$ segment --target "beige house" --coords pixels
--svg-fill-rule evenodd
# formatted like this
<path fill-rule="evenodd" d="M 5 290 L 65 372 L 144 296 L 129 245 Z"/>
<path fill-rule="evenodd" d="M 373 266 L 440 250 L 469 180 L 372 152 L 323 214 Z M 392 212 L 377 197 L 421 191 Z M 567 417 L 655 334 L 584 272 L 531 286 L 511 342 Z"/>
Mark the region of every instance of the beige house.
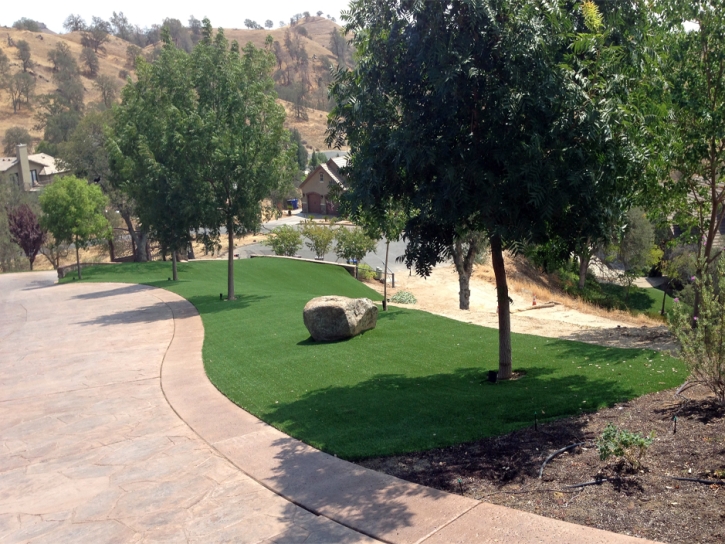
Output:
<path fill-rule="evenodd" d="M 38 154 L 28 155 L 27 145 L 21 144 L 16 147 L 16 157 L 0 157 L 0 176 L 8 176 L 10 181 L 22 186 L 25 191 L 31 191 L 36 190 L 51 183 L 56 176 L 63 174 L 66 170 L 61 170 L 55 158 L 45 154 Z"/>
<path fill-rule="evenodd" d="M 328 215 L 336 215 L 338 212 L 337 205 L 328 198 L 331 186 L 337 185 L 342 186 L 344 179 L 339 170 L 347 164 L 347 159 L 343 157 L 330 158 L 326 163 L 320 165 L 312 171 L 302 183 L 299 188 L 302 193 L 302 211 L 305 213 Z"/>

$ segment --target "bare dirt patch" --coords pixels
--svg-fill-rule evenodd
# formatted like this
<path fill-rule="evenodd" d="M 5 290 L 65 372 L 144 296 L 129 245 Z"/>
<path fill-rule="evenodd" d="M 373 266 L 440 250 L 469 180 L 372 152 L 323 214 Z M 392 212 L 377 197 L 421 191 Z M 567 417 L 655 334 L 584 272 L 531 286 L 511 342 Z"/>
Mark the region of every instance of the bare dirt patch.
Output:
<path fill-rule="evenodd" d="M 725 486 L 677 480 L 673 477 L 701 479 L 721 483 L 725 472 L 725 415 L 704 389 L 689 389 L 686 394 L 691 399 L 677 399 L 670 390 L 656 393 L 594 413 L 543 424 L 502 436 L 447 448 L 400 456 L 364 460 L 360 465 L 410 481 L 449 492 L 570 522 L 625 534 L 671 543 L 720 543 L 725 541 Z M 639 471 L 632 471 L 614 461 L 600 462 L 594 442 L 608 423 L 646 434 L 655 430 L 656 437 Z M 545 466 L 542 479 L 538 477 L 542 463 L 553 451 L 578 442 L 586 443 L 556 457 Z M 568 487 L 600 479 L 600 484 L 579 487 Z M 672 418 L 677 415 L 676 433 Z"/>
<path fill-rule="evenodd" d="M 611 347 L 642 348 L 661 350 L 671 350 L 676 346 L 664 323 L 644 316 L 634 316 L 626 312 L 605 310 L 585 303 L 557 291 L 555 286 L 550 284 L 547 277 L 531 271 L 521 261 L 507 259 L 510 295 L 513 300 L 511 322 L 512 332 L 579 341 Z M 488 266 L 481 266 L 476 269 L 470 283 L 471 297 L 469 310 L 460 310 L 458 304 L 458 275 L 452 265 L 441 265 L 436 267 L 430 277 L 424 278 L 418 276 L 396 275 L 396 288 L 387 290 L 390 298 L 398 289 L 413 292 L 418 304 L 401 306 L 419 309 L 461 321 L 493 328 L 498 328 L 497 297 L 492 272 Z M 371 286 L 382 293 L 382 283 L 371 281 Z M 531 306 L 535 295 L 538 309 Z"/>

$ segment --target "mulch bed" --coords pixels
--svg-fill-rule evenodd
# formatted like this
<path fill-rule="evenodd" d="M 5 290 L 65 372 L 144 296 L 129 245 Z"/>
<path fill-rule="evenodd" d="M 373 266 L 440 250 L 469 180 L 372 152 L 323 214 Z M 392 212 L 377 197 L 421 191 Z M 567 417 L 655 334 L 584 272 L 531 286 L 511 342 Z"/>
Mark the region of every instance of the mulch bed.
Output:
<path fill-rule="evenodd" d="M 680 398 L 672 390 L 652 394 L 595 413 L 538 425 L 538 430 L 531 428 L 473 443 L 419 453 L 360 461 L 360 465 L 410 481 L 449 492 L 578 524 L 669 543 L 725 543 L 725 485 L 712 485 L 676 480 L 672 477 L 696 478 L 725 483 L 725 411 L 717 406 L 704 388 L 688 389 Z M 656 438 L 643 460 L 643 469 L 636 471 L 615 460 L 600 461 L 594 442 L 608 422 L 645 435 L 655 430 Z M 544 468 L 542 480 L 538 478 L 543 461 L 554 451 L 578 442 L 587 442 L 554 458 Z M 600 484 L 581 487 L 568 486 L 605 478 Z M 674 415 L 678 423 L 674 432 Z"/>

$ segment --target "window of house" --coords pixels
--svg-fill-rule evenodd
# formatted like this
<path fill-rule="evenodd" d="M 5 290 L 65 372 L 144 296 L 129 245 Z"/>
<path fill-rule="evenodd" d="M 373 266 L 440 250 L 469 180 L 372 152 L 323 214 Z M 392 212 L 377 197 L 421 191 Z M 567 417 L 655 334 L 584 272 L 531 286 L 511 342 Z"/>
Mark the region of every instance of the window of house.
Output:
<path fill-rule="evenodd" d="M 38 179 L 38 177 L 37 170 L 32 170 L 30 171 L 31 175 L 31 179 L 33 183 L 37 183 Z"/>
<path fill-rule="evenodd" d="M 324 173 L 322 172 L 320 172 L 320 180 L 321 182 L 324 181 Z"/>

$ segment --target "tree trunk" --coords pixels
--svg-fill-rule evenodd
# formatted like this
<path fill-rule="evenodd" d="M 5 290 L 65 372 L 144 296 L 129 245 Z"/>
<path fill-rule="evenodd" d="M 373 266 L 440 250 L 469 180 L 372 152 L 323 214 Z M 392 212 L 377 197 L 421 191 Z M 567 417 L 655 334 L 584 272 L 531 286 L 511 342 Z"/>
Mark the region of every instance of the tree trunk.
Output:
<path fill-rule="evenodd" d="M 587 273 L 591 256 L 587 251 L 586 255 L 583 253 L 579 255 L 579 279 L 578 286 L 579 290 L 583 290 L 585 286 L 586 278 Z"/>
<path fill-rule="evenodd" d="M 82 275 L 80 262 L 79 255 L 79 249 L 77 240 L 76 238 L 75 244 L 75 248 L 77 260 L 77 267 L 78 279 L 82 281 Z"/>
<path fill-rule="evenodd" d="M 498 305 L 499 331 L 499 363 L 498 380 L 507 380 L 511 378 L 512 372 L 511 334 L 510 325 L 510 307 L 502 245 L 502 241 L 498 235 L 491 238 L 491 251 L 492 261 L 496 282 Z"/>
<path fill-rule="evenodd" d="M 172 278 L 174 282 L 178 281 L 177 260 L 177 254 L 176 250 L 171 252 L 172 258 Z"/>
<path fill-rule="evenodd" d="M 472 273 L 475 259 L 479 249 L 475 235 L 471 235 L 468 240 L 468 250 L 464 256 L 462 240 L 458 237 L 455 241 L 451 251 L 456 269 L 459 277 L 459 310 L 470 310 L 470 277 Z"/>
<path fill-rule="evenodd" d="M 111 262 L 115 262 L 115 249 L 114 244 L 112 238 L 108 240 L 110 258 Z"/>
<path fill-rule="evenodd" d="M 34 258 L 29 258 L 30 271 L 33 271 L 33 268 Z"/>
<path fill-rule="evenodd" d="M 228 247 L 228 300 L 230 301 L 235 300 L 234 277 L 234 225 L 232 221 L 227 221 Z"/>
<path fill-rule="evenodd" d="M 661 315 L 664 316 L 665 314 L 665 306 L 667 293 L 666 289 L 666 285 L 664 289 L 663 287 L 663 297 L 662 302 Z"/>
<path fill-rule="evenodd" d="M 385 265 L 383 277 L 384 282 L 383 303 L 383 310 L 387 312 L 387 282 L 388 268 L 389 246 L 389 240 L 386 239 L 386 246 Z M 31 271 L 32 269 L 32 262 L 31 264 Z"/>

